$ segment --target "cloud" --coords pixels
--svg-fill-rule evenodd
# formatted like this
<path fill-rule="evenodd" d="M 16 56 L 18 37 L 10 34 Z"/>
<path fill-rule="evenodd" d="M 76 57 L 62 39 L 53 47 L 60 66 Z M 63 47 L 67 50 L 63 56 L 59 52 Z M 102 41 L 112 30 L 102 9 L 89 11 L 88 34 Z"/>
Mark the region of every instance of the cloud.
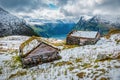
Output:
<path fill-rule="evenodd" d="M 120 0 L 0 0 L 0 6 L 8 10 L 9 11 L 19 15 L 29 15 L 34 17 L 51 18 L 51 19 L 56 18 L 75 17 L 80 17 L 82 15 L 92 15 L 90 16 L 97 15 L 120 15 L 119 13 L 120 11 Z"/>
<path fill-rule="evenodd" d="M 36 9 L 41 8 L 46 8 L 47 6 L 47 4 L 45 4 L 44 0 L 0 0 L 0 6 L 10 11 L 13 10 L 11 11 L 18 12 L 29 12 Z"/>
<path fill-rule="evenodd" d="M 73 16 L 88 15 L 120 15 L 119 13 L 120 11 L 120 0 L 81 0 L 77 1 L 79 0 L 73 0 L 75 1 L 70 1 L 68 4 L 61 8 L 61 12 L 62 12 L 67 16 Z"/>
<path fill-rule="evenodd" d="M 120 15 L 119 13 L 120 11 L 120 0 L 104 0 L 102 4 L 96 6 L 96 8 L 102 11 L 101 13 L 103 13 L 115 15 Z"/>

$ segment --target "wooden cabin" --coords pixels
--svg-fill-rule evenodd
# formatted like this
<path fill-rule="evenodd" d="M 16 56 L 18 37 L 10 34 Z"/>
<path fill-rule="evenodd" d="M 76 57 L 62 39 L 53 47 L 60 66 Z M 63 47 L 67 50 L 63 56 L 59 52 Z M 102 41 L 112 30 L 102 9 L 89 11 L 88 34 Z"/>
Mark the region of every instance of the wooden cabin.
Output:
<path fill-rule="evenodd" d="M 95 44 L 100 38 L 100 33 L 96 31 L 74 31 L 70 32 L 67 36 L 66 40 L 66 44 L 71 45 L 82 45 Z"/>
<path fill-rule="evenodd" d="M 49 62 L 60 59 L 61 58 L 59 54 L 59 51 L 61 51 L 57 48 L 53 47 L 53 46 L 46 43 L 35 37 L 32 37 L 28 39 L 28 40 L 21 44 L 20 49 L 20 54 L 21 60 L 23 67 L 23 68 L 30 67 L 40 64 L 44 63 Z"/>

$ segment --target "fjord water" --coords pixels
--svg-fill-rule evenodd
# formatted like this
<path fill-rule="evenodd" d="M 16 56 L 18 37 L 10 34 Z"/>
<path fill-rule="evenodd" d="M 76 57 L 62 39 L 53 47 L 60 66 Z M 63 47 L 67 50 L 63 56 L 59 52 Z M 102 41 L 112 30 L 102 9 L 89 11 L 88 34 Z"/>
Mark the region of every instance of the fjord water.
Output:
<path fill-rule="evenodd" d="M 67 34 L 72 30 L 75 25 L 75 23 L 47 23 L 43 25 L 36 25 L 32 26 L 32 28 L 39 36 L 47 38 L 62 39 L 61 40 L 65 39 Z"/>

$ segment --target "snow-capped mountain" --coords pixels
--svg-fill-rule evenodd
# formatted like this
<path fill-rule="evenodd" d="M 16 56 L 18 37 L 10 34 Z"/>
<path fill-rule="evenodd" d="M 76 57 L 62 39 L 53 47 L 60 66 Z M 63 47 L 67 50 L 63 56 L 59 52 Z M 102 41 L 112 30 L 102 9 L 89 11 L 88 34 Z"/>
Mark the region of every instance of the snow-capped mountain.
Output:
<path fill-rule="evenodd" d="M 17 17 L 4 10 L 1 8 L 0 9 L 0 36 L 16 35 L 26 35 L 31 36 L 32 35 L 36 35 L 36 34 L 31 28 L 27 26 L 24 20 L 20 19 Z"/>
<path fill-rule="evenodd" d="M 118 16 L 109 16 L 105 15 L 103 16 L 95 16 L 88 19 L 84 18 L 86 17 L 81 17 L 77 24 L 73 29 L 74 30 L 85 30 L 88 31 L 86 30 L 93 31 L 98 31 L 102 34 L 106 34 L 110 29 L 120 29 L 120 17 Z"/>

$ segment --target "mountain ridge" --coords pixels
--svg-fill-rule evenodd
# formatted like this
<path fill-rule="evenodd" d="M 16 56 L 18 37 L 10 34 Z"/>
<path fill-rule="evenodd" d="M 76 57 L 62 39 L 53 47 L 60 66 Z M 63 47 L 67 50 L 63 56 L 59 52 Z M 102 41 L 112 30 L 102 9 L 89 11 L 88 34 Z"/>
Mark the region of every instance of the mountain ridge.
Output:
<path fill-rule="evenodd" d="M 83 15 L 79 20 L 75 27 L 74 26 L 72 30 L 77 30 L 92 31 L 99 31 L 102 35 L 106 34 L 112 29 L 120 29 L 120 21 L 119 23 L 120 18 L 115 17 L 117 18 L 112 18 L 110 16 L 93 16 L 93 17 L 86 20 Z M 111 19 L 112 20 L 108 19 L 109 18 L 111 18 Z M 109 17 L 107 18 L 105 17 Z"/>
<path fill-rule="evenodd" d="M 17 17 L 13 15 L 1 8 L 0 9 L 0 37 L 12 35 L 25 35 L 29 36 L 36 35 L 37 37 L 37 35 L 27 24 L 26 26 L 26 22 L 24 20 L 20 19 Z"/>

